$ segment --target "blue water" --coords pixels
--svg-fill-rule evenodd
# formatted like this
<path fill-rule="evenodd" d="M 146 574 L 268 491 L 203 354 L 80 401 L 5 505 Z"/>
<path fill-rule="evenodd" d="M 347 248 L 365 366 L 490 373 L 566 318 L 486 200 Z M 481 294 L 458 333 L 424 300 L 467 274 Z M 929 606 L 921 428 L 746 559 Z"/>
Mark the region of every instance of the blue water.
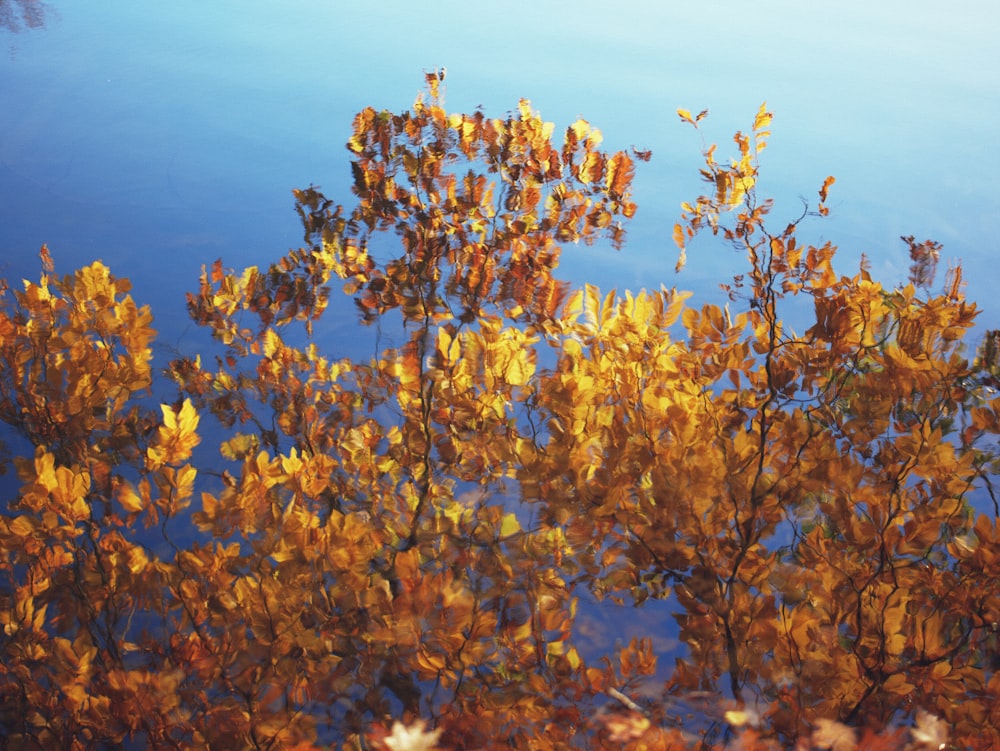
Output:
<path fill-rule="evenodd" d="M 1000 161 L 996 140 L 1000 111 L 1000 7 L 992 0 L 879 2 L 848 0 L 824 5 L 785 1 L 636 4 L 528 2 L 335 3 L 328 0 L 170 2 L 50 0 L 39 27 L 0 32 L 0 276 L 38 278 L 37 248 L 46 242 L 62 273 L 99 258 L 133 282 L 136 299 L 152 306 L 163 344 L 189 351 L 205 341 L 186 319 L 183 293 L 196 287 L 200 266 L 221 257 L 227 266 L 265 265 L 302 240 L 290 190 L 318 183 L 330 198 L 350 202 L 347 141 L 353 116 L 362 106 L 406 110 L 422 86 L 424 71 L 447 65 L 447 106 L 457 112 L 480 106 L 500 117 L 525 97 L 561 129 L 581 115 L 603 130 L 606 147 L 653 149 L 654 161 L 640 167 L 635 190 L 640 209 L 621 256 L 605 246 L 566 249 L 564 271 L 574 282 L 621 288 L 676 286 L 694 290 L 698 298 L 719 299 L 717 284 L 740 270 L 740 257 L 709 237 L 694 244 L 686 271 L 675 277 L 676 251 L 669 237 L 681 203 L 699 194 L 700 137 L 673 114 L 678 107 L 711 112 L 703 130 L 725 155 L 732 131 L 747 128 L 763 100 L 775 114 L 771 144 L 763 155 L 761 190 L 776 196 L 779 225 L 801 212 L 800 196 L 812 201 L 825 176 L 835 174 L 830 217 L 805 224 L 803 240 L 841 244 L 840 271 L 853 274 L 863 251 L 876 278 L 890 285 L 906 279 L 909 260 L 900 234 L 944 243 L 943 260 L 964 259 L 970 297 L 982 305 L 981 327 L 1000 328 L 999 275 L 994 266 Z M 322 336 L 334 347 L 348 347 L 356 332 L 347 313 L 328 317 Z M 595 643 L 634 635 L 605 613 L 587 621 Z M 668 616 L 651 608 L 638 618 L 663 623 Z"/>
<path fill-rule="evenodd" d="M 762 100 L 775 112 L 772 143 L 764 153 L 762 189 L 778 197 L 777 215 L 791 218 L 828 173 L 836 176 L 829 220 L 809 224 L 804 238 L 841 243 L 843 272 L 852 272 L 862 251 L 868 254 L 876 277 L 889 284 L 905 279 L 909 260 L 899 234 L 942 241 L 945 259 L 962 258 L 969 273 L 968 294 L 984 307 L 983 324 L 997 326 L 993 222 L 1000 214 L 1000 151 L 994 145 L 1000 119 L 999 9 L 990 1 L 869 3 L 855 0 L 818 6 L 774 0 L 748 5 L 730 0 L 704 5 L 668 2 L 611 13 L 599 2 L 474 4 L 460 2 L 344 4 L 311 0 L 196 3 L 68 2 L 46 2 L 42 28 L 0 33 L 0 263 L 9 277 L 37 276 L 37 246 L 46 241 L 63 271 L 98 258 L 135 282 L 138 298 L 153 305 L 159 328 L 172 341 L 185 332 L 182 292 L 194 287 L 200 265 L 221 256 L 229 266 L 266 262 L 301 241 L 290 190 L 315 182 L 334 198 L 349 200 L 346 142 L 354 112 L 364 106 L 406 109 L 422 85 L 422 71 L 447 65 L 447 105 L 457 111 L 480 105 L 500 116 L 525 97 L 560 128 L 582 115 L 603 130 L 607 146 L 652 148 L 655 156 L 637 177 L 638 214 L 622 256 L 605 247 L 567 251 L 564 269 L 574 281 L 633 288 L 675 284 L 707 296 L 740 264 L 730 251 L 708 240 L 695 245 L 687 271 L 676 278 L 670 232 L 681 202 L 698 194 L 699 137 L 673 114 L 676 108 L 711 109 L 705 137 L 726 143 L 733 130 L 747 127 Z"/>

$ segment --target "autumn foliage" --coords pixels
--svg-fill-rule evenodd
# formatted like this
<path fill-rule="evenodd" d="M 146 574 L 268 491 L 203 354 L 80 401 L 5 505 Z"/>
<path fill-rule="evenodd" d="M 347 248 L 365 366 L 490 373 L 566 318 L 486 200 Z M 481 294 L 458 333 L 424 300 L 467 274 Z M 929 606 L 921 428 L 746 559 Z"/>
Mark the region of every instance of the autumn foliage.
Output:
<path fill-rule="evenodd" d="M 812 210 L 775 230 L 756 181 L 772 115 L 763 106 L 730 160 L 704 148 L 705 195 L 684 204 L 673 236 L 682 253 L 707 251 L 706 231 L 745 254 L 745 271 L 727 284 L 728 305 L 688 305 L 690 294 L 664 288 L 634 292 L 572 287 L 555 276 L 562 250 L 575 242 L 623 244 L 639 151 L 604 153 L 599 132 L 581 119 L 557 134 L 525 101 L 507 118 L 445 113 L 439 74 L 429 74 L 426 93 L 402 115 L 366 109 L 353 122 L 353 207 L 336 204 L 314 186 L 295 193 L 306 241 L 265 269 L 207 265 L 187 309 L 217 342 L 213 351 L 158 364 L 178 390 L 175 401 L 151 408 L 153 317 L 100 262 L 59 278 L 44 248 L 41 280 L 5 292 L 0 305 L 0 416 L 30 451 L 12 459 L 20 488 L 0 516 L 0 748 L 412 749 L 563 748 L 990 748 L 999 744 L 1000 512 L 993 488 L 1000 405 L 995 334 L 972 359 L 964 342 L 977 318 L 956 265 L 934 292 L 940 245 L 905 237 L 913 262 L 909 285 L 886 288 L 862 266 L 847 276 L 834 270 L 835 247 L 799 241 L 801 221 L 827 212 L 828 177 Z M 649 637 L 586 654 L 578 640 L 583 594 L 618 604 L 620 619 L 658 599 L 668 605 L 684 647 L 664 666 Z M 321 349 L 317 337 L 338 288 L 351 298 L 375 345 L 368 360 Z M 699 129 L 705 113 L 679 117 Z"/>

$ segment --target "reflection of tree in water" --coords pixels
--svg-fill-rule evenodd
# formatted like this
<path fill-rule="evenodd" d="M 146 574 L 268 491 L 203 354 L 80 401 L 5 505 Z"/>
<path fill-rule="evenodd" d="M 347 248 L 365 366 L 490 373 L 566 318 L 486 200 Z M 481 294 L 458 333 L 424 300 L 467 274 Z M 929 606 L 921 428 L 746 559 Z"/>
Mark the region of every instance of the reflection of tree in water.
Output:
<path fill-rule="evenodd" d="M 19 32 L 25 28 L 30 29 L 43 28 L 45 20 L 46 4 L 38 0 L 0 0 L 0 28 L 15 33 Z"/>

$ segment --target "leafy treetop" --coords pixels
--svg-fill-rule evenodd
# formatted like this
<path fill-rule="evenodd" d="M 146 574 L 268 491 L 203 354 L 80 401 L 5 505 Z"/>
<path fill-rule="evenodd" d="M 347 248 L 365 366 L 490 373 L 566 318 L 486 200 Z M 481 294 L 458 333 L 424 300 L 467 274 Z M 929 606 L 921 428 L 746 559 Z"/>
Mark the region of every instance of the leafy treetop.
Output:
<path fill-rule="evenodd" d="M 206 267 L 188 310 L 222 345 L 217 358 L 179 358 L 168 365 L 179 398 L 150 412 L 141 401 L 151 382 L 151 315 L 100 262 L 58 279 L 44 248 L 41 280 L 4 293 L 0 314 L 0 417 L 30 440 L 35 454 L 14 459 L 21 488 L 0 519 L 0 728 L 9 748 L 389 748 L 760 748 L 989 748 L 1000 740 L 996 666 L 1000 530 L 992 486 L 1000 411 L 994 334 L 971 364 L 961 348 L 976 315 L 954 266 L 940 294 L 932 291 L 940 245 L 906 238 L 914 264 L 908 286 L 886 289 L 863 267 L 849 277 L 834 272 L 835 247 L 799 242 L 800 217 L 776 233 L 756 178 L 772 115 L 763 106 L 729 162 L 704 148 L 706 194 L 684 205 L 673 235 L 683 258 L 706 228 L 746 254 L 746 271 L 729 285 L 729 305 L 689 307 L 690 294 L 666 289 L 621 293 L 568 285 L 555 276 L 563 245 L 605 239 L 620 246 L 632 203 L 633 164 L 649 153 L 602 153 L 599 132 L 581 120 L 567 128 L 561 142 L 526 102 L 504 120 L 444 111 L 439 73 L 408 113 L 360 112 L 351 138 L 354 208 L 337 205 L 315 187 L 295 192 L 306 241 L 264 270 Z M 628 609 L 661 599 L 671 608 L 685 649 L 665 671 L 651 637 L 583 654 L 576 601 L 583 589 Z M 333 280 L 355 301 L 362 321 L 402 332 L 367 361 L 323 353 L 311 334 L 329 309 Z M 195 453 L 209 415 L 224 433 L 218 458 Z M 797 298 L 810 300 L 811 318 L 795 332 L 785 312 Z M 680 110 L 679 117 L 699 129 L 705 116 Z M 826 214 L 827 177 L 815 213 Z"/>

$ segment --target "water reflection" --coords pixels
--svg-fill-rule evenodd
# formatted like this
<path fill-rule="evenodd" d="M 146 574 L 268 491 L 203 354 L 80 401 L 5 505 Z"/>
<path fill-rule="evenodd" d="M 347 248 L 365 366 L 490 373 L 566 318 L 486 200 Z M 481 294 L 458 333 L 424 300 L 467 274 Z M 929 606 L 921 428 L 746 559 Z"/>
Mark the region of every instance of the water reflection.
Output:
<path fill-rule="evenodd" d="M 15 33 L 30 29 L 39 29 L 45 27 L 45 17 L 49 10 L 45 4 L 36 0 L 0 0 L 0 29 Z"/>
<path fill-rule="evenodd" d="M 146 271 L 145 278 L 136 277 L 137 282 L 156 288 L 157 294 L 163 293 L 163 298 L 154 298 L 154 309 L 159 317 L 176 302 L 180 290 L 191 287 L 191 276 L 182 277 L 177 270 L 179 256 L 184 256 L 195 269 L 202 261 L 210 261 L 218 256 L 224 256 L 227 264 L 243 266 L 257 261 L 246 258 L 250 252 L 265 257 L 267 261 L 273 260 L 272 250 L 285 246 L 286 242 L 295 237 L 293 232 L 286 232 L 284 229 L 274 230 L 276 222 L 284 219 L 286 212 L 280 209 L 273 214 L 281 219 L 271 219 L 273 213 L 269 210 L 257 210 L 257 204 L 253 204 L 242 191 L 243 183 L 252 183 L 250 178 L 259 178 L 265 188 L 281 195 L 284 201 L 287 185 L 303 185 L 315 176 L 303 167 L 294 177 L 278 176 L 274 173 L 247 175 L 247 180 L 234 180 L 242 186 L 239 196 L 231 194 L 230 185 L 225 182 L 227 175 L 232 176 L 232 161 L 239 161 L 245 157 L 243 152 L 253 150 L 259 156 L 261 144 L 253 142 L 254 149 L 244 148 L 247 144 L 234 147 L 236 134 L 228 132 L 198 148 L 187 149 L 191 151 L 191 159 L 185 163 L 181 158 L 173 159 L 168 170 L 160 169 L 160 180 L 149 181 L 146 170 L 138 170 L 135 174 L 125 171 L 135 166 L 121 162 L 120 170 L 128 178 L 118 181 L 105 181 L 103 184 L 93 176 L 105 176 L 109 172 L 119 172 L 119 162 L 114 162 L 114 170 L 108 170 L 109 158 L 119 155 L 115 150 L 100 153 L 100 148 L 92 148 L 97 141 L 77 141 L 75 132 L 73 139 L 67 139 L 66 151 L 62 155 L 66 164 L 58 163 L 58 160 L 52 161 L 62 169 L 73 160 L 77 160 L 77 171 L 72 174 L 79 182 L 72 185 L 74 196 L 86 194 L 91 201 L 95 194 L 108 198 L 107 206 L 102 204 L 98 212 L 93 203 L 87 203 L 79 208 L 79 214 L 72 221 L 67 220 L 68 212 L 64 208 L 57 219 L 66 226 L 66 236 L 84 235 L 80 252 L 87 256 L 84 260 L 92 260 L 92 256 L 100 252 L 119 271 L 125 263 L 136 263 L 139 272 Z M 358 620 L 356 626 L 368 641 L 357 648 L 353 643 L 348 645 L 356 651 L 350 653 L 350 660 L 355 658 L 355 653 L 363 654 L 365 649 L 376 649 L 370 645 L 370 632 L 362 630 L 373 623 L 373 627 L 388 628 L 385 623 L 380 623 L 379 619 L 402 618 L 405 614 L 401 609 L 391 607 L 382 599 L 382 590 L 372 587 L 364 591 L 371 599 L 358 605 L 357 592 L 342 593 L 342 601 L 328 599 L 324 602 L 298 601 L 294 598 L 311 592 L 321 592 L 326 599 L 338 583 L 322 577 L 290 586 L 286 600 L 298 607 L 301 614 L 299 621 L 305 627 L 301 641 L 285 652 L 282 651 L 286 647 L 275 640 L 273 647 L 276 659 L 285 660 L 281 670 L 285 670 L 293 658 L 299 661 L 311 657 L 318 649 L 317 645 L 327 646 L 320 643 L 321 637 L 327 637 L 331 631 L 335 631 L 345 624 L 352 623 L 354 617 Z M 399 660 L 412 659 L 425 676 L 441 669 L 433 663 L 422 665 L 417 658 L 427 658 L 426 650 L 415 657 L 409 647 L 400 648 L 402 655 L 392 651 L 389 655 L 372 652 L 369 673 L 363 676 L 373 685 L 381 687 L 372 689 L 371 695 L 361 696 L 362 687 L 357 681 L 348 689 L 341 690 L 341 684 L 325 686 L 319 683 L 305 687 L 283 682 L 287 674 L 275 667 L 273 686 L 266 682 L 270 678 L 260 681 L 260 676 L 254 677 L 251 668 L 268 662 L 257 659 L 261 652 L 267 652 L 265 645 L 267 635 L 266 628 L 258 632 L 266 635 L 253 645 L 254 651 L 246 665 L 241 661 L 233 671 L 239 678 L 253 678 L 253 684 L 261 686 L 261 696 L 268 696 L 267 690 L 279 692 L 283 686 L 292 685 L 292 689 L 289 689 L 290 701 L 319 702 L 328 696 L 313 697 L 328 687 L 330 695 L 340 691 L 341 702 L 353 702 L 355 706 L 362 706 L 366 701 L 380 710 L 389 705 L 395 710 L 399 705 L 413 705 L 415 692 L 424 691 L 429 695 L 436 691 L 433 685 L 415 683 L 399 676 L 406 675 Z M 105 136 L 108 143 L 120 146 L 122 139 L 134 135 L 134 132 L 142 130 L 143 117 L 162 123 L 176 125 L 183 119 L 181 126 L 185 136 L 203 132 L 211 123 L 207 117 L 203 120 L 189 120 L 187 107 L 192 107 L 191 89 L 200 91 L 206 86 L 201 80 L 201 87 L 185 87 L 187 80 L 174 78 L 166 79 L 169 85 L 155 84 L 157 91 L 169 91 L 170 102 L 154 111 L 151 109 L 133 120 L 124 114 L 132 115 L 134 103 L 150 101 L 147 87 L 152 88 L 154 84 L 146 84 L 144 79 L 141 87 L 134 81 L 130 89 L 128 76 L 116 76 L 113 86 L 110 78 L 103 75 L 106 68 L 95 65 L 91 74 L 99 71 L 102 75 L 91 76 L 99 85 L 91 83 L 93 91 L 100 91 L 90 106 L 105 113 L 114 112 L 113 118 L 98 119 L 87 126 Z M 614 647 L 623 647 L 639 636 L 650 635 L 654 637 L 653 650 L 662 658 L 658 667 L 661 671 L 670 668 L 665 657 L 676 650 L 678 628 L 671 623 L 667 608 L 678 609 L 677 602 L 663 600 L 649 601 L 644 609 L 637 614 L 625 609 L 608 609 L 607 603 L 599 604 L 585 597 L 580 607 L 574 637 L 583 657 L 592 663 L 599 660 L 600 655 Z M 684 606 L 690 612 L 681 614 L 685 618 L 683 624 L 685 641 L 693 643 L 706 653 L 719 652 L 720 645 L 713 637 L 715 634 L 710 628 L 719 617 L 723 604 L 712 590 L 733 584 L 730 579 L 735 580 L 735 568 L 725 572 L 725 576 L 715 577 L 715 572 L 703 563 L 700 567 L 689 567 L 690 561 L 680 560 L 679 565 L 666 556 L 674 552 L 663 542 L 670 528 L 666 522 L 654 530 L 657 534 L 653 536 L 655 544 L 664 546 L 653 553 L 636 549 L 628 551 L 632 556 L 630 564 L 652 567 L 651 561 L 661 568 L 677 568 L 677 577 L 683 586 L 678 588 L 686 598 Z M 842 647 L 847 636 L 844 633 L 836 633 L 826 627 L 816 631 L 816 614 L 823 602 L 812 603 L 806 588 L 801 581 L 793 581 L 797 568 L 790 573 L 781 568 L 767 580 L 762 574 L 753 581 L 753 591 L 750 591 L 750 603 L 753 607 L 768 607 L 774 609 L 774 603 L 759 595 L 761 590 L 781 592 L 784 620 L 780 624 L 787 627 L 782 644 L 790 650 L 816 644 L 819 639 L 827 639 L 831 653 Z M 232 630 L 232 600 L 230 579 L 214 581 L 206 572 L 214 562 L 209 554 L 203 550 L 202 560 L 187 561 L 193 567 L 195 564 L 205 569 L 198 571 L 193 568 L 184 572 L 185 584 L 203 575 L 206 578 L 205 587 L 212 587 L 211 596 L 204 598 L 210 613 L 201 615 L 223 635 Z M 369 275 L 366 271 L 363 283 L 359 282 L 361 310 L 369 313 L 377 308 L 399 303 L 405 310 L 416 310 L 419 302 L 421 316 L 426 310 L 423 306 L 431 298 L 405 294 L 389 294 L 402 289 L 392 274 Z M 433 609 L 437 606 L 436 596 L 444 591 L 461 607 L 468 599 L 459 586 L 445 576 L 452 568 L 434 569 L 435 563 L 426 564 L 427 568 L 409 572 L 410 579 L 401 579 L 400 575 L 393 572 L 385 573 L 388 588 L 395 590 L 392 594 L 404 601 L 400 593 L 404 586 L 421 587 L 420 579 L 440 573 L 440 582 L 445 582 L 451 589 L 438 588 L 427 586 L 417 590 L 422 598 L 414 597 L 412 592 L 406 594 L 414 602 L 418 602 L 423 609 Z M 532 598 L 515 596 L 489 601 L 485 598 L 476 599 L 477 617 L 503 621 L 503 628 L 498 631 L 502 637 L 509 632 L 515 632 L 529 621 L 527 613 L 530 611 Z M 946 632 L 945 625 L 953 631 L 944 635 L 950 638 L 957 634 L 959 639 L 963 636 L 958 627 L 982 630 L 979 621 L 969 620 L 967 624 L 964 622 L 942 624 L 940 617 L 920 613 L 922 618 L 926 616 L 919 643 L 911 649 L 920 651 L 911 654 L 892 654 L 889 656 L 916 663 L 928 662 L 934 654 L 932 647 L 940 646 L 933 643 L 933 634 L 927 635 L 931 631 Z M 0 23 L 6 29 L 16 32 L 39 27 L 44 23 L 43 4 L 25 0 L 0 0 Z M 349 310 L 343 316 L 332 316 L 328 309 L 322 332 L 317 332 L 317 338 L 323 338 L 323 343 L 334 342 L 331 347 L 323 352 L 335 352 L 339 356 L 345 339 L 358 342 L 350 323 L 344 324 L 344 321 L 353 321 Z M 891 623 L 887 617 L 912 613 L 917 606 L 906 603 L 906 607 L 897 607 L 896 589 L 888 594 L 870 587 L 868 593 L 874 601 L 877 596 L 882 598 L 862 613 L 867 618 L 881 618 L 879 624 Z M 811 518 L 801 520 L 803 549 L 812 552 L 824 545 L 827 539 L 836 538 L 838 541 L 853 534 L 852 530 L 839 529 L 833 526 L 823 529 Z M 467 317 L 470 321 L 462 321 L 463 325 L 468 324 L 480 311 L 479 284 L 481 278 L 470 278 L 455 279 L 455 288 L 460 290 L 463 296 L 463 306 L 456 314 Z M 311 162 L 319 149 L 311 149 L 301 133 L 290 133 L 286 129 L 291 125 L 283 120 L 280 126 L 274 126 L 275 133 L 267 139 L 270 148 L 274 144 L 309 153 L 307 159 Z M 224 106 L 220 106 L 219 98 L 226 87 L 205 89 L 211 94 L 203 97 L 206 108 L 210 104 L 214 110 L 243 111 L 241 108 L 248 106 L 248 101 L 256 98 L 245 92 L 223 102 Z M 278 565 L 270 571 L 270 576 L 263 576 L 257 571 L 239 571 L 240 581 L 253 583 L 262 592 L 281 579 Z M 172 641 L 170 647 L 180 662 L 181 658 L 194 661 L 195 659 L 209 660 L 205 655 L 195 654 L 196 639 Z M 157 135 L 148 142 L 137 142 L 134 151 L 143 155 L 142 166 L 150 167 L 150 143 L 171 140 L 164 135 L 176 137 L 172 131 L 151 131 Z M 347 664 L 340 666 L 317 662 L 315 674 L 324 676 L 320 680 L 331 680 L 328 675 L 358 677 L 348 669 Z M 222 221 L 221 214 L 210 216 L 205 213 L 213 201 L 226 200 L 227 216 L 231 215 L 236 221 Z M 269 217 L 268 230 L 274 235 L 263 240 L 258 233 L 262 230 L 246 218 L 248 215 Z M 307 304 L 311 301 L 300 298 L 294 285 L 276 290 L 289 302 Z M 297 535 L 302 532 L 302 550 L 316 549 L 312 528 L 291 530 Z M 373 552 L 370 563 L 376 574 L 388 568 L 384 551 Z M 477 587 L 489 588 L 499 576 L 492 569 L 474 579 Z M 466 557 L 480 555 L 486 560 L 488 555 L 476 547 L 464 552 L 460 563 L 455 564 L 455 570 L 460 571 L 469 566 Z M 241 604 L 248 612 L 259 613 L 266 611 L 270 594 L 254 601 L 252 605 Z M 859 639 L 855 646 L 856 655 L 869 659 L 876 647 Z M 886 661 L 870 661 L 872 675 L 877 678 L 885 678 L 879 671 L 885 672 L 892 667 Z M 569 659 L 553 650 L 551 663 L 561 670 L 572 667 Z M 574 513 L 575 518 L 586 518 L 594 504 L 589 496 L 581 496 L 587 503 L 581 501 L 579 513 Z M 191 546 L 191 539 L 184 539 L 180 530 L 170 530 L 172 543 L 185 548 Z M 170 273 L 177 276 L 167 278 L 153 265 L 158 258 L 169 259 Z M 655 279 L 646 285 L 655 286 L 659 280 L 655 271 L 650 274 L 648 258 L 642 260 L 643 279 Z M 95 224 L 108 225 L 114 227 L 103 237 L 104 245 L 93 236 Z M 527 682 L 527 672 L 525 669 L 519 675 L 509 671 L 504 677 L 508 683 Z M 525 278 L 536 271 L 526 263 L 522 275 L 511 279 L 508 286 L 521 284 Z M 653 692 L 645 697 L 639 693 L 632 693 L 638 699 L 655 699 L 658 688 L 652 680 L 642 685 Z M 779 675 L 775 682 L 780 691 L 793 684 L 793 675 Z M 502 700 L 508 700 L 515 692 L 508 686 L 500 686 L 493 693 Z M 174 70 L 174 56 L 163 53 L 163 57 L 158 59 L 164 69 Z M 240 81 L 254 79 L 247 69 L 231 70 L 225 75 L 240 76 Z M 483 517 L 488 511 L 499 514 L 495 520 L 498 529 L 504 530 L 504 518 L 501 511 L 495 509 L 481 509 Z M 442 435 L 437 451 L 454 451 L 454 443 Z M 292 558 L 283 557 L 291 554 L 287 550 L 278 550 L 278 557 L 274 558 L 280 564 L 296 563 Z M 981 620 L 992 614 L 993 604 L 984 599 L 983 612 L 975 614 Z M 322 446 L 321 454 L 332 454 L 343 449 L 347 442 L 338 445 Z M 222 496 L 224 491 L 223 479 L 211 487 L 199 488 Z M 455 465 L 470 468 L 471 462 L 460 455 L 447 460 Z M 671 488 L 675 491 L 655 500 L 673 503 L 678 483 L 672 481 Z M 974 537 L 964 537 L 966 552 L 973 555 L 976 548 Z M 756 559 L 750 560 L 755 571 L 764 572 L 768 561 Z M 334 541 L 338 546 L 338 555 L 349 547 L 341 543 L 340 537 L 346 536 L 345 529 L 336 530 L 340 534 Z M 451 656 L 449 650 L 453 646 L 445 643 L 441 649 L 432 650 L 434 658 L 443 654 Z M 552 483 L 545 490 L 565 490 L 567 487 L 575 492 L 577 489 L 569 480 L 561 488 Z M 386 329 L 379 332 L 382 346 L 388 346 L 386 340 L 395 335 Z M 287 385 L 292 370 L 280 373 L 280 383 L 276 388 Z M 360 716 L 359 727 L 367 727 L 366 722 L 377 715 L 374 708 L 369 716 Z M 204 76 L 206 72 L 190 62 L 192 77 Z M 103 106 L 107 100 L 103 97 L 117 96 L 115 108 Z M 258 563 L 269 566 L 273 556 L 261 554 Z M 220 441 L 214 441 L 203 432 L 205 446 L 215 447 Z M 491 607 L 504 604 L 505 610 L 497 615 L 490 615 Z M 541 295 L 532 300 L 532 304 L 543 305 L 549 301 Z M 281 409 L 281 418 L 287 420 L 293 413 L 290 408 Z M 355 634 L 342 635 L 346 643 L 356 636 L 359 645 L 364 640 Z M 746 654 L 750 654 L 759 647 L 747 640 Z M 543 660 L 539 663 L 539 674 L 552 667 Z M 208 181 L 210 183 L 203 191 L 192 187 L 197 181 L 199 184 Z M 436 420 L 452 421 L 446 409 Z M 213 466 L 214 456 L 207 458 L 199 466 Z M 546 478 L 557 478 L 561 470 L 557 466 Z M 417 430 L 411 437 L 414 438 L 413 445 L 419 445 L 421 436 Z M 211 57 L 214 66 L 220 59 L 227 58 L 226 53 Z M 708 693 L 712 701 L 716 701 L 720 694 L 725 694 L 725 691 Z M 478 189 L 474 184 L 466 188 L 467 198 Z M 315 659 L 331 661 L 329 650 Z M 809 655 L 816 664 L 823 664 L 821 655 Z M 895 236 L 901 231 L 909 231 L 908 227 L 900 227 L 891 234 L 895 243 Z M 330 148 L 327 142 L 318 144 L 325 155 Z M 407 338 L 401 333 L 398 348 L 402 350 Z M 165 199 L 164 185 L 170 185 L 170 199 Z M 521 692 L 523 700 L 530 700 L 532 691 Z M 711 269 L 713 284 L 717 280 L 718 268 Z M 46 232 L 54 231 L 51 220 L 44 225 Z M 256 121 L 252 130 L 258 136 L 262 131 Z M 136 296 L 142 303 L 151 299 L 146 294 Z M 819 498 L 816 503 L 834 503 L 830 498 Z M 932 680 L 940 677 L 935 665 L 934 674 L 925 680 Z M 270 423 L 267 426 L 269 434 L 276 435 L 275 428 Z M 543 291 L 555 295 L 560 291 L 555 287 Z M 35 174 L 34 164 L 25 169 L 25 173 Z M 239 596 L 249 598 L 253 592 L 240 591 Z M 685 692 L 686 698 L 698 697 L 697 692 Z M 346 566 L 349 570 L 344 576 L 357 574 L 351 566 Z M 378 696 L 379 689 L 389 696 L 388 700 Z M 744 649 L 744 645 L 734 640 L 734 648 Z M 750 565 L 743 563 L 746 556 L 738 560 L 740 568 Z M 185 147 L 174 150 L 182 156 L 186 153 Z M 113 182 L 119 190 L 113 191 L 106 186 Z M 381 450 L 381 444 L 375 440 L 374 446 L 367 447 Z M 47 179 L 52 175 L 40 169 L 39 173 Z M 546 503 L 555 503 L 555 496 L 545 498 Z M 162 550 L 164 559 L 170 556 L 171 550 Z M 334 148 L 339 146 L 338 136 L 333 136 Z M 213 158 L 225 152 L 225 157 L 216 162 Z M 318 440 L 310 436 L 314 448 L 318 446 Z M 29 201 L 22 195 L 17 199 L 25 204 Z M 112 120 L 121 131 L 111 130 Z M 675 481 L 678 475 L 676 468 L 670 478 Z M 47 122 L 58 118 L 48 117 L 38 118 Z M 724 560 L 722 555 L 707 562 L 714 563 L 716 560 Z M 957 675 L 956 680 L 964 680 L 968 675 Z M 806 676 L 807 679 L 816 678 L 819 684 L 821 676 Z M 133 243 L 136 243 L 142 252 L 135 252 Z M 275 104 L 278 100 L 270 102 L 277 111 L 280 107 Z M 592 279 L 594 268 L 586 269 Z M 693 481 L 689 484 L 692 488 L 701 486 Z M 327 223 L 327 216 L 319 224 L 324 227 Z M 663 248 L 656 242 L 650 243 L 652 247 Z M 36 238 L 40 241 L 49 237 L 48 234 Z M 303 671 L 294 665 L 300 678 Z M 134 273 L 126 268 L 124 273 L 130 276 Z M 832 557 L 836 551 L 822 552 Z M 269 78 L 267 85 L 278 86 Z M 23 455 L 30 453 L 30 450 L 16 452 Z M 931 688 L 921 687 L 921 691 L 930 692 Z M 330 717 L 341 717 L 330 710 Z M 232 476 L 226 477 L 225 482 L 234 481 Z M 159 213 L 150 210 L 150 207 L 159 208 Z M 853 395 L 845 390 L 845 399 Z M 329 405 L 320 404 L 317 408 L 324 409 Z M 847 582 L 854 585 L 857 576 Z M 198 349 L 204 356 L 209 350 Z M 816 531 L 815 534 L 806 531 L 806 527 Z M 170 204 L 165 210 L 163 205 L 166 200 Z M 81 167 L 80 162 L 86 160 L 86 167 Z M 364 92 L 375 98 L 375 92 Z M 377 96 L 387 97 L 381 90 Z M 612 265 L 602 258 L 600 263 Z M 122 224 L 127 215 L 129 224 Z M 325 87 L 317 87 L 317 90 L 327 91 Z M 621 262 L 615 255 L 613 263 Z M 525 581 L 535 581 L 525 575 Z M 791 541 L 782 541 L 782 545 L 790 544 Z M 857 602 L 860 609 L 862 603 L 859 597 Z M 509 352 L 502 353 L 511 360 Z M 592 566 L 592 559 L 584 562 Z M 108 208 L 115 200 L 114 209 Z M 335 414 L 336 419 L 347 419 Z M 370 571 L 364 571 L 365 576 L 371 575 Z M 183 112 L 185 116 L 179 117 L 178 112 Z M 265 347 L 275 345 L 270 341 Z M 473 436 L 468 443 L 478 439 Z M 441 629 L 432 630 L 434 633 L 441 632 Z M 36 245 L 34 236 L 31 247 Z M 975 679 L 975 672 L 968 673 Z M 535 264 L 537 257 L 530 258 Z M 334 323 L 329 320 L 332 318 L 338 319 Z M 119 34 L 123 39 L 129 35 Z M 271 445 L 275 451 L 280 447 Z M 68 271 L 68 267 L 63 266 L 63 271 Z M 396 104 L 399 101 L 390 96 Z M 189 181 L 182 184 L 182 178 Z M 462 479 L 471 482 L 467 476 Z M 493 500 L 499 500 L 499 493 Z M 691 678 L 692 686 L 696 676 Z M 20 166 L 18 159 L 13 162 Z M 188 144 L 186 140 L 177 142 Z M 585 256 L 589 261 L 593 256 Z M 407 446 L 406 450 L 411 450 L 412 446 Z M 357 540 L 349 540 L 353 545 Z M 552 600 L 544 600 L 551 605 Z M 241 672 L 246 667 L 246 675 Z M 385 319 L 382 319 L 382 325 L 385 326 Z M 805 536 L 812 535 L 807 541 Z M 116 71 L 116 74 L 128 71 Z M 352 440 L 358 437 L 352 434 Z M 531 568 L 525 564 L 525 570 Z M 185 92 L 183 97 L 178 92 Z M 858 377 L 865 374 L 858 372 Z M 387 492 L 386 497 L 393 497 Z M 436 535 L 440 530 L 433 530 Z M 17 150 L 11 149 L 13 155 Z M 174 180 L 178 181 L 176 189 Z M 665 675 L 659 674 L 661 680 Z M 53 101 L 59 98 L 52 96 Z M 150 217 L 157 219 L 151 222 Z M 291 565 L 286 568 L 292 571 Z M 188 342 L 183 342 L 185 348 Z M 339 654 L 333 653 L 339 659 Z"/>

